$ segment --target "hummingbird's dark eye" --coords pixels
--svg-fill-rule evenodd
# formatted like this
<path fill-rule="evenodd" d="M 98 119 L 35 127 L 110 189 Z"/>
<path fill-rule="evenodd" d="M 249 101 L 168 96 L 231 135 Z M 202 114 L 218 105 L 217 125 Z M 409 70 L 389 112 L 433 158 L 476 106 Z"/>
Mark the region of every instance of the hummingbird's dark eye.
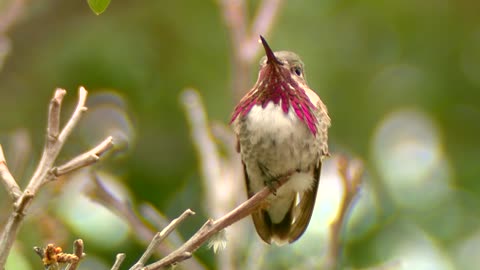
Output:
<path fill-rule="evenodd" d="M 297 76 L 301 76 L 302 75 L 302 71 L 301 67 L 297 67 L 299 66 L 295 67 L 294 68 L 293 70 Z"/>

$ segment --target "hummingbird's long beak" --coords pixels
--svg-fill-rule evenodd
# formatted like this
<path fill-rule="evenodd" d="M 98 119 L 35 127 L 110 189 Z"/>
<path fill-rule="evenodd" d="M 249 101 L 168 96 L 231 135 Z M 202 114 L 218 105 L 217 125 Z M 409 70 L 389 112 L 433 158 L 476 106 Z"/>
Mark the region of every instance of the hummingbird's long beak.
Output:
<path fill-rule="evenodd" d="M 266 54 L 267 58 L 267 63 L 275 63 L 279 65 L 283 65 L 283 63 L 278 60 L 275 56 L 274 53 L 263 36 L 260 35 L 260 38 Z"/>

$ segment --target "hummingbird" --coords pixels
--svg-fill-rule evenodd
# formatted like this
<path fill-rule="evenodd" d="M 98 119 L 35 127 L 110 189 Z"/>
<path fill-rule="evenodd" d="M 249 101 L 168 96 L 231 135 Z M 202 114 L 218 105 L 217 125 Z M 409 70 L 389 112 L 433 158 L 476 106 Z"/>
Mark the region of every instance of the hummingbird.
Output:
<path fill-rule="evenodd" d="M 290 177 L 287 182 L 268 196 L 264 205 L 252 214 L 253 223 L 260 238 L 268 244 L 274 242 L 278 245 L 295 242 L 305 232 L 312 215 L 319 183 L 322 161 L 328 154 L 328 129 L 331 123 L 326 107 L 319 97 L 307 84 L 303 63 L 298 55 L 289 51 L 273 52 L 265 39 L 260 35 L 260 39 L 266 54 L 260 61 L 260 68 L 257 81 L 251 90 L 243 97 L 235 108 L 230 121 L 237 139 L 236 147 L 241 156 L 244 171 L 247 193 L 249 198 L 266 186 L 272 187 L 272 183 L 283 177 Z"/>

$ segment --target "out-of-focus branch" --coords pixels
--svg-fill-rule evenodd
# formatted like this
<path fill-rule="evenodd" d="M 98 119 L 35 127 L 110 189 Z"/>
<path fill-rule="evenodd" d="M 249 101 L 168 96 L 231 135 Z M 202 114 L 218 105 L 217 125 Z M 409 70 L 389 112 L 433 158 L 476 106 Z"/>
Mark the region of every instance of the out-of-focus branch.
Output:
<path fill-rule="evenodd" d="M 223 129 L 218 126 L 213 131 L 208 121 L 205 108 L 199 93 L 192 89 L 187 89 L 182 93 L 181 100 L 185 110 L 191 131 L 192 140 L 196 150 L 201 168 L 202 178 L 204 185 L 206 203 L 205 208 L 211 217 L 219 217 L 244 199 L 242 197 L 234 196 L 230 195 L 243 188 L 243 181 L 241 178 L 243 175 L 241 164 L 238 153 L 234 149 L 234 137 L 233 132 Z M 239 245 L 236 245 L 240 237 L 242 228 L 237 226 L 229 239 L 231 244 L 229 249 L 222 253 L 222 256 L 216 256 L 217 266 L 221 269 L 231 269 L 233 262 L 234 254 L 238 254 Z M 216 140 L 212 135 L 218 135 L 215 137 L 221 139 L 227 151 L 226 155 L 221 155 Z M 232 232 L 233 228 L 228 231 Z"/>
<path fill-rule="evenodd" d="M 25 8 L 25 0 L 12 0 L 8 1 L 2 1 L 3 10 L 0 15 L 0 67 L 2 66 L 5 58 L 10 51 L 11 45 L 10 39 L 6 35 L 7 32 L 12 26 L 21 16 Z"/>
<path fill-rule="evenodd" d="M 0 17 L 0 33 L 3 34 L 10 28 L 19 17 L 22 12 L 25 5 L 25 0 L 11 0 L 8 6 L 5 8 Z"/>
<path fill-rule="evenodd" d="M 36 169 L 26 188 L 16 200 L 13 205 L 13 210 L 8 219 L 0 235 L 0 269 L 4 269 L 7 257 L 12 247 L 26 213 L 33 199 L 43 184 L 47 182 L 55 161 L 66 140 L 80 119 L 82 114 L 86 109 L 85 104 L 87 96 L 87 92 L 84 87 L 80 87 L 77 105 L 72 115 L 62 130 L 59 129 L 61 105 L 66 92 L 64 89 L 56 89 L 50 104 L 48 115 L 46 140 L 42 156 Z M 104 152 L 103 150 L 98 152 L 99 155 Z M 72 169 L 78 168 L 78 166 Z"/>
<path fill-rule="evenodd" d="M 108 189 L 102 182 L 96 174 L 92 173 L 92 179 L 95 186 L 87 195 L 93 200 L 108 208 L 111 211 L 119 216 L 125 221 L 129 224 L 130 228 L 132 228 L 135 232 L 136 237 L 146 244 L 152 239 L 155 233 L 145 224 L 139 219 L 133 210 L 129 205 L 113 195 Z M 167 254 L 171 251 L 166 247 L 161 245 L 157 248 L 162 255 Z"/>
<path fill-rule="evenodd" d="M 281 8 L 283 0 L 263 0 L 260 4 L 252 23 L 250 34 L 246 39 L 243 47 L 242 54 L 245 59 L 248 59 L 250 65 L 254 61 L 257 53 L 261 50 L 261 46 L 259 46 L 259 35 L 267 35 L 270 31 Z"/>
<path fill-rule="evenodd" d="M 0 180 L 5 187 L 11 198 L 14 202 L 20 197 L 22 193 L 17 183 L 14 178 L 11 174 L 6 164 L 6 162 L 1 144 L 0 146 Z"/>
<path fill-rule="evenodd" d="M 362 163 L 358 160 L 353 161 L 349 161 L 347 157 L 341 155 L 338 160 L 338 170 L 343 186 L 343 196 L 340 204 L 340 208 L 336 217 L 330 225 L 330 236 L 325 269 L 329 269 L 333 270 L 338 269 L 341 255 L 341 246 L 340 235 L 353 202 L 360 189 L 360 187 L 364 170 Z"/>
<path fill-rule="evenodd" d="M 130 205 L 115 197 L 100 180 L 97 175 L 93 175 L 92 179 L 95 186 L 88 195 L 94 200 L 106 207 L 126 221 L 135 233 L 135 235 L 143 244 L 147 245 L 155 235 L 157 233 L 151 229 L 151 227 L 144 223 L 136 214 L 133 210 Z M 157 255 L 164 256 L 172 252 L 172 249 L 163 243 L 156 245 L 155 252 Z M 187 269 L 198 270 L 206 269 L 196 260 L 189 260 L 186 266 Z"/>
<path fill-rule="evenodd" d="M 226 190 L 221 187 L 222 178 L 221 171 L 221 165 L 219 153 L 217 147 L 212 138 L 207 121 L 207 117 L 201 101 L 200 95 L 194 89 L 187 89 L 182 94 L 181 100 L 187 114 L 191 130 L 192 138 L 198 153 L 201 166 L 202 178 L 205 184 L 205 197 L 207 201 L 206 207 L 213 217 L 221 214 L 223 203 L 219 203 L 217 197 L 223 194 L 230 194 L 230 190 Z M 228 179 L 223 180 L 228 182 Z"/>
<path fill-rule="evenodd" d="M 155 235 L 144 253 L 135 265 L 130 268 L 130 270 L 137 270 L 142 268 L 161 242 L 174 230 L 188 217 L 195 214 L 194 212 L 188 209 L 182 213 L 179 217 L 175 219 L 167 226 L 160 232 Z"/>
<path fill-rule="evenodd" d="M 273 25 L 281 6 L 283 0 L 264 0 L 260 3 L 253 22 L 247 22 L 246 1 L 240 0 L 219 0 L 224 20 L 229 31 L 232 55 L 232 88 L 235 101 L 239 100 L 244 93 L 248 89 L 250 68 L 260 47 L 257 42 L 259 35 L 267 35 Z"/>
<path fill-rule="evenodd" d="M 158 269 L 178 263 L 191 257 L 192 253 L 194 252 L 214 235 L 234 223 L 248 216 L 259 207 L 264 200 L 272 193 L 272 187 L 265 187 L 249 199 L 222 217 L 217 220 L 210 219 L 182 246 L 162 259 L 143 268 L 143 270 L 151 270 Z M 288 181 L 291 174 L 287 174 L 272 184 L 276 185 L 273 189 L 275 190 L 279 188 Z"/>

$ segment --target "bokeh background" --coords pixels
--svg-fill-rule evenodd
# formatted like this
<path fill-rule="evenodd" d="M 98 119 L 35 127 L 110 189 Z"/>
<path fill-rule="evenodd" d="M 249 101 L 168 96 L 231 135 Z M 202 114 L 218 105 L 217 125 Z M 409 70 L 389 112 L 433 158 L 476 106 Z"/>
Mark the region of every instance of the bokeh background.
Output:
<path fill-rule="evenodd" d="M 317 269 L 325 254 L 329 223 L 335 213 L 341 193 L 335 167 L 335 153 L 341 153 L 362 160 L 366 171 L 363 185 L 342 236 L 343 246 L 342 269 L 377 267 L 385 269 L 478 269 L 480 244 L 479 183 L 480 124 L 480 2 L 471 0 L 425 0 L 359 1 L 307 0 L 303 1 L 285 1 L 267 38 L 274 49 L 287 49 L 297 52 L 305 61 L 307 80 L 327 104 L 333 125 L 330 130 L 330 147 L 334 157 L 326 163 L 314 218 L 305 238 L 292 246 L 267 248 L 261 246 L 247 220 L 245 238 L 256 244 L 242 246 L 234 260 L 237 269 L 310 269 Z M 197 89 L 201 96 L 209 119 L 227 125 L 235 101 L 232 89 L 232 48 L 220 5 L 217 1 L 113 1 L 105 13 L 97 17 L 84 1 L 41 1 L 25 1 L 15 22 L 1 38 L 0 103 L 0 140 L 13 174 L 24 185 L 39 158 L 43 145 L 48 102 L 56 86 L 68 89 L 64 111 L 65 118 L 73 108 L 78 87 L 83 84 L 89 91 L 89 111 L 58 159 L 64 161 L 96 144 L 105 136 L 113 133 L 119 143 L 118 149 L 96 166 L 103 179 L 134 205 L 147 202 L 171 219 L 189 207 L 198 213 L 180 227 L 180 234 L 188 238 L 210 215 L 204 206 L 206 193 L 187 118 L 181 104 L 182 93 L 187 86 Z M 145 246 L 136 241 L 135 233 L 120 219 L 82 194 L 85 176 L 78 175 L 52 184 L 31 211 L 36 214 L 25 223 L 9 261 L 10 269 L 38 269 L 41 263 L 30 247 L 53 241 L 67 248 L 76 237 L 85 239 L 88 256 L 82 269 L 109 269 L 117 252 L 127 252 L 125 268 L 138 258 Z M 208 269 L 221 269 L 212 252 L 204 247 L 199 250 L 197 259 Z M 10 207 L 3 188 L 0 197 L 3 208 L 0 218 L 3 223 Z M 247 85 L 255 83 L 256 62 L 252 67 Z M 259 1 L 248 1 L 250 17 Z M 12 1 L 2 0 L 0 7 L 6 9 Z M 243 196 L 243 189 L 230 196 Z"/>

